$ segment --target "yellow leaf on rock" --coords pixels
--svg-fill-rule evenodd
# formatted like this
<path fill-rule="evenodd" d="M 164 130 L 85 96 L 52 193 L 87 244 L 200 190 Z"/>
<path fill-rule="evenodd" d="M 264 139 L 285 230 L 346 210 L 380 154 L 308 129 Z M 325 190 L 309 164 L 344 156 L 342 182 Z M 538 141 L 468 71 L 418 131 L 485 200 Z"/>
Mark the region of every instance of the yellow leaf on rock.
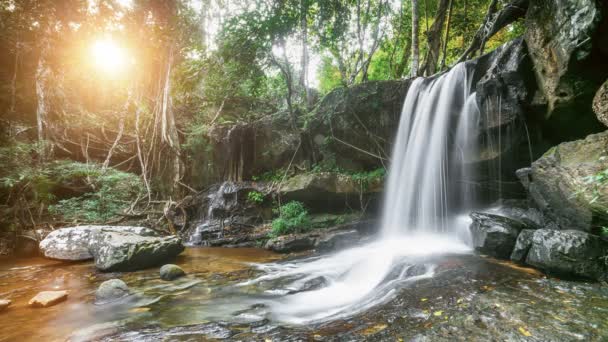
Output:
<path fill-rule="evenodd" d="M 527 330 L 523 327 L 519 327 L 518 330 L 521 334 L 527 337 L 529 337 L 533 335 Z"/>
<path fill-rule="evenodd" d="M 423 302 L 427 301 L 429 299 L 425 298 L 421 298 L 420 301 Z"/>
<path fill-rule="evenodd" d="M 432 314 L 435 316 L 441 316 L 442 315 L 442 311 L 437 311 Z"/>

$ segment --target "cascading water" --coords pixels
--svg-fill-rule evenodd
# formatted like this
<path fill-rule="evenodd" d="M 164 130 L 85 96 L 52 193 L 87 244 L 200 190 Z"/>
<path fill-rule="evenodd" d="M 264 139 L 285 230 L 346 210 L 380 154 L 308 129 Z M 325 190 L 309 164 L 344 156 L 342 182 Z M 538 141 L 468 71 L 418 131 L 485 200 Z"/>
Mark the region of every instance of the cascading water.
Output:
<path fill-rule="evenodd" d="M 470 252 L 464 232 L 469 223 L 458 214 L 472 207 L 474 190 L 470 188 L 468 180 L 471 174 L 468 162 L 475 156 L 479 113 L 469 75 L 464 64 L 459 64 L 445 74 L 430 79 L 418 78 L 411 85 L 404 104 L 387 183 L 381 231 L 378 239 L 370 243 L 333 254 L 297 260 L 292 262 L 257 265 L 264 275 L 239 285 L 248 288 L 254 286 L 265 293 L 262 305 L 246 315 L 269 316 L 275 320 L 295 324 L 305 324 L 346 317 L 358 313 L 392 298 L 398 288 L 415 281 L 433 276 L 436 268 L 432 256 Z"/>

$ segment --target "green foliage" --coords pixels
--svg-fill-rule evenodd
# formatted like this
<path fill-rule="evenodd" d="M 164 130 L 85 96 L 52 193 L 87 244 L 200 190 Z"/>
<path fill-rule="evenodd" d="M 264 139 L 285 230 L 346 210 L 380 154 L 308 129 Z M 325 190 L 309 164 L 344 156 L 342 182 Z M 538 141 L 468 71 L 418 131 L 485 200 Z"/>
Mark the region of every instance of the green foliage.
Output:
<path fill-rule="evenodd" d="M 57 172 L 58 181 L 64 183 L 78 181 L 86 182 L 91 190 L 79 196 L 60 200 L 55 204 L 49 206 L 49 212 L 54 215 L 61 216 L 65 219 L 90 222 L 105 222 L 121 213 L 131 202 L 143 193 L 144 189 L 141 179 L 136 175 L 109 168 L 104 171 L 99 165 L 70 162 L 56 162 L 52 167 L 53 172 Z"/>
<path fill-rule="evenodd" d="M 103 170 L 100 165 L 66 161 L 38 162 L 40 144 L 26 144 L 18 143 L 11 146 L 0 149 L 0 160 L 3 164 L 0 168 L 0 193 L 4 193 L 11 203 L 24 203 L 18 201 L 24 201 L 30 205 L 41 208 L 48 208 L 49 214 L 69 220 L 75 220 L 91 222 L 104 222 L 118 214 L 136 198 L 142 194 L 144 190 L 142 182 L 137 175 L 120 171 L 110 168 Z"/>
<path fill-rule="evenodd" d="M 296 201 L 292 201 L 283 205 L 278 209 L 272 210 L 276 214 L 280 216 L 272 221 L 272 230 L 271 235 L 276 236 L 304 232 L 310 228 L 311 222 L 309 214 L 303 203 Z"/>
<path fill-rule="evenodd" d="M 255 191 L 250 191 L 247 195 L 247 201 L 252 204 L 260 204 L 264 202 L 264 198 L 265 196 L 261 192 Z"/>
<path fill-rule="evenodd" d="M 282 180 L 286 170 L 280 169 L 277 170 L 273 170 L 265 172 L 263 174 L 255 176 L 256 175 L 252 176 L 252 180 L 255 181 L 275 182 L 279 182 Z"/>

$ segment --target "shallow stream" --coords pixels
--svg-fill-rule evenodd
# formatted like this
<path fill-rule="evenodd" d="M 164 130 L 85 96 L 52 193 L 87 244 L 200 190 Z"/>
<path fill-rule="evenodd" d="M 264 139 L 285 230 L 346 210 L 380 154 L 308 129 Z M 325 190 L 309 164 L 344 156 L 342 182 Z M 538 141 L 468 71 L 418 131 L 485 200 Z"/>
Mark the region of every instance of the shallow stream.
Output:
<path fill-rule="evenodd" d="M 433 266 L 433 275 L 398 284 L 383 301 L 353 314 L 305 324 L 296 324 L 279 316 L 268 302 L 325 287 L 323 279 L 304 282 L 300 288 L 290 288 L 296 281 L 284 277 L 260 282 L 250 280 L 263 278 L 266 269 L 300 262 L 304 258 L 318 257 L 303 255 L 286 257 L 257 249 L 190 248 L 175 262 L 187 272 L 188 276 L 172 282 L 160 281 L 157 269 L 128 273 L 98 273 L 90 262 L 67 264 L 40 258 L 0 260 L 0 297 L 13 300 L 11 307 L 0 314 L 0 341 L 37 341 L 92 340 L 124 341 L 206 340 L 223 339 L 249 341 L 352 340 L 479 341 L 501 340 L 524 341 L 608 341 L 608 289 L 598 284 L 554 279 L 536 271 L 511 264 L 468 254 L 429 256 L 419 263 Z M 102 281 L 119 277 L 129 285 L 133 294 L 113 304 L 94 305 L 94 291 Z M 68 300 L 50 308 L 36 309 L 27 307 L 28 300 L 41 290 L 64 289 L 70 291 Z M 427 275 L 428 267 L 419 272 Z"/>

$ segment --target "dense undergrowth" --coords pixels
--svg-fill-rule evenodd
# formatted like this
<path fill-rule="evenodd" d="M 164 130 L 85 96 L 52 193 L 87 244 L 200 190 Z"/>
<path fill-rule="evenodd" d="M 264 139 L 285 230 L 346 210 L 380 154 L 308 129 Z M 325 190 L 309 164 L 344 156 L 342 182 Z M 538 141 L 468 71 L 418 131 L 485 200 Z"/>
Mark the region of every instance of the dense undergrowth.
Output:
<path fill-rule="evenodd" d="M 0 188 L 2 217 L 0 221 L 0 227 L 3 231 L 37 227 L 43 224 L 90 222 L 104 223 L 119 215 L 144 193 L 144 186 L 139 176 L 111 168 L 106 168 L 94 163 L 83 163 L 67 160 L 43 161 L 39 150 L 44 147 L 38 144 L 17 143 L 9 147 L 0 148 Z"/>

